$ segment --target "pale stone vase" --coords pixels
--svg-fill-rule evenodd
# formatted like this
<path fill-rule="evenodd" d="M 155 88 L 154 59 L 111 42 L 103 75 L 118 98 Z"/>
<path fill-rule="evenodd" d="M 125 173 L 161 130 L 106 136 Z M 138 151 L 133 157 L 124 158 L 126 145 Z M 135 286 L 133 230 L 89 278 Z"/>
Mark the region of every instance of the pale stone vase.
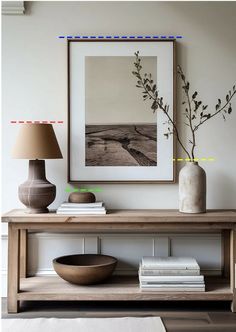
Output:
<path fill-rule="evenodd" d="M 179 211 L 185 213 L 202 213 L 206 212 L 206 174 L 204 170 L 199 166 L 197 162 L 187 162 L 185 166 L 181 170 L 179 174 Z"/>

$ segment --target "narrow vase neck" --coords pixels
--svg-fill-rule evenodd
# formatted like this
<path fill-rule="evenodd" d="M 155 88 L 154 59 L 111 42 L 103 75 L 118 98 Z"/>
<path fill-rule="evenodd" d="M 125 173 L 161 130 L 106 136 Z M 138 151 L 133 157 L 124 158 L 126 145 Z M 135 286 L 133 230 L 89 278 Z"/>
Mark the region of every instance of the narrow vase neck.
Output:
<path fill-rule="evenodd" d="M 29 169 L 28 180 L 46 180 L 45 167 L 45 160 L 39 160 L 35 159 L 37 160 L 29 160 Z"/>
<path fill-rule="evenodd" d="M 187 161 L 186 164 L 187 165 L 191 166 L 196 165 L 198 165 L 198 162 L 194 161 Z"/>

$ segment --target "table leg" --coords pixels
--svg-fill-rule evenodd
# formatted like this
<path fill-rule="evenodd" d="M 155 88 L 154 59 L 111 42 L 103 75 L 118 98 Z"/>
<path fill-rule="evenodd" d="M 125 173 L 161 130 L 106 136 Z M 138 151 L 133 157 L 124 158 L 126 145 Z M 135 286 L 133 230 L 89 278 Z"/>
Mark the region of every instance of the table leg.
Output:
<path fill-rule="evenodd" d="M 230 282 L 231 290 L 233 293 L 233 300 L 231 304 L 231 310 L 232 312 L 236 312 L 236 230 L 232 229 L 230 233 Z"/>
<path fill-rule="evenodd" d="M 27 276 L 27 230 L 23 229 L 21 230 L 20 231 L 20 278 L 26 278 Z"/>
<path fill-rule="evenodd" d="M 230 230 L 223 230 L 222 233 L 222 259 L 224 266 L 223 264 L 222 276 L 225 278 L 229 278 L 230 276 Z"/>
<path fill-rule="evenodd" d="M 17 296 L 19 289 L 19 251 L 20 247 L 19 234 L 19 230 L 15 228 L 13 224 L 9 222 L 8 229 L 8 313 L 17 313 L 19 308 L 19 301 L 17 300 Z"/>

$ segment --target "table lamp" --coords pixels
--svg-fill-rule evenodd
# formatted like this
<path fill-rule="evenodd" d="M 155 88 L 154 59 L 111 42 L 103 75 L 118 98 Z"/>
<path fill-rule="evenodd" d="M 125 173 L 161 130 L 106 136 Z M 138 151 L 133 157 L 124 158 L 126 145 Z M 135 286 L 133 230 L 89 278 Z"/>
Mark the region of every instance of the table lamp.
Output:
<path fill-rule="evenodd" d="M 22 159 L 29 159 L 29 171 L 28 180 L 19 186 L 18 194 L 20 200 L 27 208 L 27 213 L 45 213 L 49 212 L 47 207 L 54 201 L 56 194 L 56 186 L 52 184 L 46 179 L 45 170 L 45 159 L 52 159 L 63 158 L 53 128 L 51 124 L 23 124 L 20 129 L 18 137 L 12 153 L 13 158 Z"/>

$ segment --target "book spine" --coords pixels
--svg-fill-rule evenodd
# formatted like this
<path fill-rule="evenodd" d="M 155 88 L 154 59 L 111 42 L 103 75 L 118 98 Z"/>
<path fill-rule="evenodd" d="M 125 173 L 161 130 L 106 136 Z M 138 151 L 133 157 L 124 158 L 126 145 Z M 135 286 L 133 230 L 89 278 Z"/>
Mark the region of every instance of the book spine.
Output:
<path fill-rule="evenodd" d="M 59 206 L 61 207 L 70 208 L 74 207 L 72 208 L 96 208 L 103 207 L 103 203 L 102 202 L 100 203 L 63 203 Z"/>
<path fill-rule="evenodd" d="M 85 211 L 87 212 L 89 211 L 94 212 L 101 211 L 105 211 L 105 208 L 91 208 L 93 209 L 89 208 L 63 208 L 59 207 L 57 211 L 62 211 L 67 212 L 69 211 L 74 212 L 78 211 L 81 212 L 79 211 L 83 212 Z"/>
<path fill-rule="evenodd" d="M 185 286 L 186 285 L 178 284 L 179 283 L 171 284 L 167 284 L 169 285 L 162 283 L 164 284 L 146 284 L 140 283 L 140 286 L 143 288 L 157 288 L 155 289 L 164 288 L 187 288 L 200 288 L 204 287 L 204 283 L 196 284 L 189 284 Z"/>
<path fill-rule="evenodd" d="M 175 282 L 150 282 L 142 281 L 139 283 L 143 286 L 161 286 L 165 285 L 167 287 L 171 286 L 170 287 L 178 285 L 177 287 L 183 286 L 182 287 L 186 286 L 193 287 L 204 286 L 204 282 L 198 282 L 194 283 L 188 282 L 179 282 L 178 284 Z"/>
<path fill-rule="evenodd" d="M 74 212 L 70 211 L 67 212 L 63 211 L 57 211 L 57 214 L 66 215 L 105 215 L 106 213 L 106 211 L 99 211 L 95 212 L 87 211 L 81 212 L 83 211 L 78 211 Z"/>
<path fill-rule="evenodd" d="M 201 287 L 201 288 L 170 288 L 141 288 L 139 289 L 143 292 L 205 292 L 205 287 Z"/>
<path fill-rule="evenodd" d="M 200 282 L 204 282 L 204 277 L 202 276 L 139 276 L 140 280 L 147 282 L 174 282 L 172 283 L 181 282 L 187 282 L 191 283 Z"/>
<path fill-rule="evenodd" d="M 192 266 L 194 265 L 189 266 L 177 264 L 175 265 L 167 265 L 149 264 L 142 264 L 142 269 L 162 270 L 195 270 L 201 269 L 200 268 L 200 267 L 196 265 Z"/>
<path fill-rule="evenodd" d="M 200 274 L 200 270 L 161 270 L 147 269 L 145 270 L 141 269 L 140 271 L 140 275 L 143 276 L 174 276 L 178 275 L 195 276 L 199 276 Z"/>

